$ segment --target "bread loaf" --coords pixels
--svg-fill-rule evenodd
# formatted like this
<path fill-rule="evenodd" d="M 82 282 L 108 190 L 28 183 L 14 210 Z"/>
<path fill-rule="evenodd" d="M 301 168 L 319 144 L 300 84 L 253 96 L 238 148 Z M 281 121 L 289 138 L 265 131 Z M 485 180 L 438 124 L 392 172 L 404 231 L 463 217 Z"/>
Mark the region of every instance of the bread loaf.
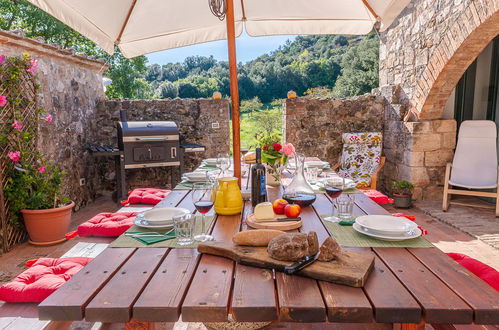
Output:
<path fill-rule="evenodd" d="M 318 260 L 323 261 L 331 261 L 337 258 L 338 256 L 341 252 L 341 248 L 337 242 L 332 237 L 328 237 L 324 242 L 320 248 L 320 253 L 318 257 Z"/>
<path fill-rule="evenodd" d="M 319 253 L 319 243 L 318 238 L 316 232 L 312 231 L 308 233 L 308 237 L 307 238 L 309 247 L 308 248 L 308 255 L 310 256 L 316 254 L 318 251 Z"/>
<path fill-rule="evenodd" d="M 267 250 L 270 256 L 275 259 L 285 261 L 296 261 L 302 259 L 307 256 L 309 252 L 308 235 L 304 233 L 287 233 L 275 237 L 270 240 Z"/>
<path fill-rule="evenodd" d="M 232 239 L 233 243 L 240 245 L 251 246 L 267 246 L 272 238 L 285 233 L 285 232 L 279 230 L 265 229 L 259 229 L 255 230 L 251 230 L 239 232 L 234 235 Z"/>

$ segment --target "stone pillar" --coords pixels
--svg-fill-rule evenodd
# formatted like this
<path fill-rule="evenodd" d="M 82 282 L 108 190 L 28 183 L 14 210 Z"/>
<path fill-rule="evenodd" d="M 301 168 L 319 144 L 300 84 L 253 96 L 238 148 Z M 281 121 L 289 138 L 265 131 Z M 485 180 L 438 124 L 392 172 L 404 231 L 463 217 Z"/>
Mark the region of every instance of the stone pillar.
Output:
<path fill-rule="evenodd" d="M 385 153 L 387 160 L 385 171 L 385 186 L 389 189 L 391 180 L 407 180 L 415 185 L 414 199 L 437 200 L 442 198 L 443 182 L 446 163 L 452 162 L 456 140 L 456 120 L 432 120 L 415 122 L 393 121 L 389 123 L 390 133 L 385 138 Z"/>
<path fill-rule="evenodd" d="M 456 120 L 434 120 L 411 122 L 404 122 L 403 118 L 409 106 L 408 98 L 399 86 L 383 86 L 377 91 L 387 99 L 387 106 L 385 110 L 384 153 L 386 160 L 383 183 L 386 190 L 391 191 L 390 183 L 395 180 L 407 180 L 415 185 L 414 199 L 438 200 L 442 198 L 443 184 L 446 164 L 452 161 L 456 142 Z"/>

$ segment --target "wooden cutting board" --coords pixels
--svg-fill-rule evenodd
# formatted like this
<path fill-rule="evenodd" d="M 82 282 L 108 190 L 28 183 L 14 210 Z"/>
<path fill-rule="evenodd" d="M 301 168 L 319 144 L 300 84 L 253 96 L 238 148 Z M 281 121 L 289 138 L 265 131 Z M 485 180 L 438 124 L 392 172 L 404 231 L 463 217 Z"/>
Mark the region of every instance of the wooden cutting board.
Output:
<path fill-rule="evenodd" d="M 347 250 L 343 250 L 338 259 L 330 262 L 316 261 L 312 264 L 297 273 L 299 275 L 325 281 L 356 287 L 363 287 L 369 274 L 373 268 L 374 262 L 374 256 L 371 254 Z M 293 262 L 280 261 L 272 258 L 268 255 L 266 247 L 254 247 L 234 245 L 233 243 L 225 242 L 205 242 L 199 244 L 198 251 L 202 253 L 210 254 L 229 258 L 241 264 L 265 268 L 275 269 L 277 271 L 282 271 L 285 266 L 293 265 Z"/>
<path fill-rule="evenodd" d="M 258 229 L 270 229 L 281 230 L 285 231 L 300 228 L 302 225 L 302 220 L 296 221 L 289 221 L 277 222 L 279 221 L 271 222 L 259 222 L 254 220 L 254 214 L 249 215 L 246 220 L 247 225 L 253 228 Z M 277 215 L 276 218 L 285 218 L 285 215 Z"/>

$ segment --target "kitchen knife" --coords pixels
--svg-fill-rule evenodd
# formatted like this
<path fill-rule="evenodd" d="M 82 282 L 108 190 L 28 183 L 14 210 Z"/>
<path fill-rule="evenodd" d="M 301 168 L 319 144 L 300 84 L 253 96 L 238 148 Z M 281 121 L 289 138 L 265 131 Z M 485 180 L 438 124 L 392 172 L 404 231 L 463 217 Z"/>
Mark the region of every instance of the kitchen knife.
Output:
<path fill-rule="evenodd" d="M 303 259 L 295 263 L 290 266 L 286 266 L 283 271 L 285 274 L 292 275 L 306 267 L 315 262 L 319 254 L 320 253 L 317 253 L 311 256 L 307 256 Z"/>

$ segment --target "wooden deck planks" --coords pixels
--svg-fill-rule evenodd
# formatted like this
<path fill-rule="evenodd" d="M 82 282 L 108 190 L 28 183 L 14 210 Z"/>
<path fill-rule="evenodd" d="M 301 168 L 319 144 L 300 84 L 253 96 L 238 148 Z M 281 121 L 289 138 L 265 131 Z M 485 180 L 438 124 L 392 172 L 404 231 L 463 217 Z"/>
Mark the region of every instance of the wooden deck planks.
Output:
<path fill-rule="evenodd" d="M 101 253 L 82 270 L 76 274 L 66 283 L 60 288 L 41 303 L 38 305 L 39 318 L 43 320 L 54 320 L 58 321 L 79 320 L 83 319 L 84 315 L 83 307 L 89 302 L 117 271 L 120 267 L 133 253 L 136 250 L 132 248 L 116 249 L 112 249 L 108 248 Z"/>
<path fill-rule="evenodd" d="M 85 319 L 88 321 L 111 322 L 126 322 L 130 320 L 132 311 L 132 307 L 144 287 L 155 271 L 166 254 L 169 249 L 161 248 L 143 248 L 136 251 L 116 273 L 107 284 L 92 300 L 85 308 Z M 114 248 L 111 250 L 121 250 L 121 248 Z"/>
<path fill-rule="evenodd" d="M 231 307 L 231 311 L 234 317 L 237 321 L 244 322 L 273 321 L 278 319 L 278 308 L 276 299 L 274 275 L 272 270 L 236 264 L 234 274 L 234 283 L 232 292 Z M 247 201 L 244 208 L 243 219 L 253 212 L 251 202 Z M 252 230 L 246 224 L 242 223 L 241 230 Z"/>
<path fill-rule="evenodd" d="M 133 318 L 144 321 L 159 322 L 176 322 L 179 318 L 181 310 L 181 304 L 188 286 L 196 268 L 200 256 L 195 249 L 173 249 L 166 257 L 157 270 L 133 307 Z"/>
<path fill-rule="evenodd" d="M 376 253 L 416 299 L 422 307 L 424 318 L 427 323 L 438 323 L 465 324 L 472 323 L 473 319 L 473 310 L 459 297 L 436 276 L 410 253 L 406 249 L 384 248 L 373 248 Z"/>
<path fill-rule="evenodd" d="M 195 273 L 182 306 L 182 317 L 183 321 L 192 322 L 206 321 L 207 322 L 222 322 L 228 320 L 229 301 L 231 294 L 232 281 L 234 269 L 234 262 L 225 258 L 207 255 L 202 255 L 196 273 Z M 215 239 L 220 240 L 230 240 L 235 233 L 239 231 L 241 218 L 241 214 L 229 216 L 219 216 L 216 221 L 212 233 Z"/>
<path fill-rule="evenodd" d="M 444 253 L 439 250 L 433 249 L 418 249 L 414 248 L 409 250 L 415 257 L 425 265 L 436 275 L 450 288 L 456 293 L 469 305 L 474 309 L 474 322 L 480 324 L 499 324 L 499 293 L 491 289 L 489 285 L 453 260 Z"/>
<path fill-rule="evenodd" d="M 328 318 L 329 322 L 372 322 L 373 318 L 373 311 L 371 305 L 362 288 L 357 288 L 340 285 L 323 281 L 318 281 L 318 283 L 326 305 Z M 301 230 L 303 232 L 316 231 L 320 244 L 330 235 L 322 224 L 318 216 L 332 213 L 332 205 L 329 199 L 323 194 L 318 194 L 312 209 L 311 207 L 303 209 L 302 213 L 303 223 Z"/>

